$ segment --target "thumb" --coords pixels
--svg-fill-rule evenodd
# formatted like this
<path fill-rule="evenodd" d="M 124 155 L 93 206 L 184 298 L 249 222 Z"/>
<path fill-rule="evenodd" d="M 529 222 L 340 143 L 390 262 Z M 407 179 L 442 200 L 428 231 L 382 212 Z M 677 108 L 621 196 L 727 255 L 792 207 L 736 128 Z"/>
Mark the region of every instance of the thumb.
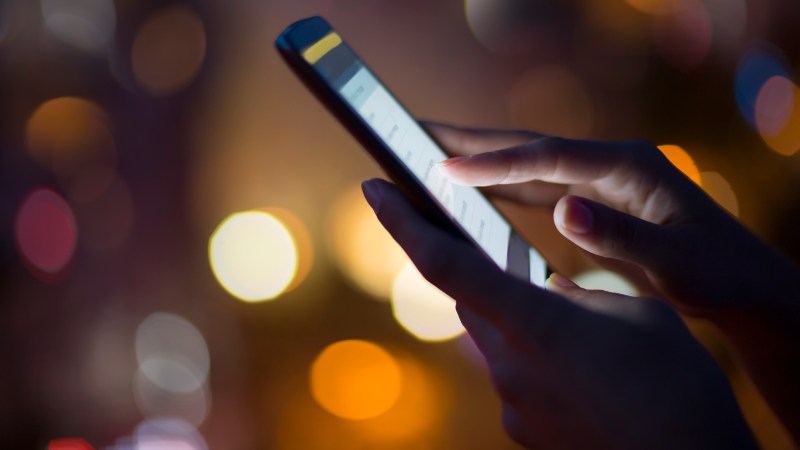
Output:
<path fill-rule="evenodd" d="M 559 200 L 554 211 L 554 222 L 560 233 L 586 251 L 599 256 L 630 262 L 642 266 L 646 269 L 652 269 L 662 267 L 668 263 L 675 250 L 675 240 L 665 227 L 638 218 L 585 198 L 574 196 L 565 196 Z"/>

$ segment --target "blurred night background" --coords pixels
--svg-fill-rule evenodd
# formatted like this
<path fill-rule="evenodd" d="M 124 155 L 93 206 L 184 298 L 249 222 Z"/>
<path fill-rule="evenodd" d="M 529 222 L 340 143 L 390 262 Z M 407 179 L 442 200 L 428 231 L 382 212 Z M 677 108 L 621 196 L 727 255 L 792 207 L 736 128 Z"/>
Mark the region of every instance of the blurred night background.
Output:
<path fill-rule="evenodd" d="M 355 142 L 292 75 L 273 48 L 274 38 L 291 22 L 310 15 L 324 15 L 417 117 L 473 126 L 529 129 L 570 137 L 650 139 L 723 206 L 794 261 L 800 260 L 800 159 L 800 3 L 796 0 L 184 0 L 0 0 L 0 417 L 0 441 L 6 449 L 514 449 L 502 430 L 499 406 L 481 359 L 455 318 L 452 303 L 423 280 L 378 224 L 360 194 L 359 181 L 381 174 Z M 548 210 L 528 210 L 501 202 L 499 206 L 556 267 L 585 286 L 632 293 L 629 283 L 597 268 L 556 233 Z M 711 327 L 694 320 L 689 323 L 729 375 L 746 416 L 765 449 L 793 448 L 789 439 Z"/>

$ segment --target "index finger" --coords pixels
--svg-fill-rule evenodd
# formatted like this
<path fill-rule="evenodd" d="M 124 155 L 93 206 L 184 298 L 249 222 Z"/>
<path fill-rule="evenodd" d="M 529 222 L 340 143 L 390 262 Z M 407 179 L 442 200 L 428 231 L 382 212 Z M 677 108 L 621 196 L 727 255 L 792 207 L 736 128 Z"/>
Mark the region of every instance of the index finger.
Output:
<path fill-rule="evenodd" d="M 439 165 L 439 169 L 452 181 L 462 184 L 477 186 L 485 186 L 503 184 L 513 184 L 536 180 L 562 184 L 588 183 L 603 178 L 621 169 L 628 169 L 633 162 L 642 166 L 638 169 L 645 169 L 646 153 L 641 145 L 631 142 L 583 141 L 549 137 L 544 137 L 523 145 L 471 156 L 449 159 Z M 654 153 L 661 153 L 654 149 Z"/>
<path fill-rule="evenodd" d="M 420 122 L 444 148 L 449 153 L 456 155 L 471 155 L 500 149 L 524 144 L 542 136 L 542 135 L 531 131 L 511 130 L 497 130 L 474 128 L 464 128 L 446 124 L 426 121 Z"/>

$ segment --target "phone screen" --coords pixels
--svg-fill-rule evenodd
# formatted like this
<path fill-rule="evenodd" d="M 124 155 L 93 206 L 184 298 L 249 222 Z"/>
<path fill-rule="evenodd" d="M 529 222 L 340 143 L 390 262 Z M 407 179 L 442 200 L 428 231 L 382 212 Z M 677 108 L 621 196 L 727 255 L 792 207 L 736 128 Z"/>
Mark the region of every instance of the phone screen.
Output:
<path fill-rule="evenodd" d="M 545 260 L 521 238 L 481 192 L 473 187 L 453 184 L 441 175 L 435 165 L 449 157 L 368 69 L 336 32 L 331 32 L 301 51 L 304 59 L 383 142 L 419 181 L 447 214 L 499 267 L 539 286 L 544 284 L 547 272 Z"/>

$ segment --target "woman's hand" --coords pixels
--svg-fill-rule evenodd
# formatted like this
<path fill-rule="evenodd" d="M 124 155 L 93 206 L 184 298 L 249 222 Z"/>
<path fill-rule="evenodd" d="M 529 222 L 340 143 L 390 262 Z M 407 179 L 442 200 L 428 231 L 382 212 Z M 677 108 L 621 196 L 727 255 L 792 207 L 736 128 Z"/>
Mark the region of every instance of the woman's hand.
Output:
<path fill-rule="evenodd" d="M 595 449 L 646 448 L 650 449 L 755 448 L 754 443 L 723 375 L 705 350 L 692 338 L 676 314 L 659 300 L 634 298 L 598 291 L 587 291 L 556 275 L 549 281 L 552 290 L 546 291 L 503 272 L 473 246 L 444 232 L 419 215 L 398 189 L 386 182 L 375 180 L 364 183 L 364 192 L 383 225 L 403 247 L 425 277 L 456 300 L 462 322 L 487 359 L 494 382 L 503 402 L 503 422 L 510 436 L 523 445 L 540 448 Z"/>

